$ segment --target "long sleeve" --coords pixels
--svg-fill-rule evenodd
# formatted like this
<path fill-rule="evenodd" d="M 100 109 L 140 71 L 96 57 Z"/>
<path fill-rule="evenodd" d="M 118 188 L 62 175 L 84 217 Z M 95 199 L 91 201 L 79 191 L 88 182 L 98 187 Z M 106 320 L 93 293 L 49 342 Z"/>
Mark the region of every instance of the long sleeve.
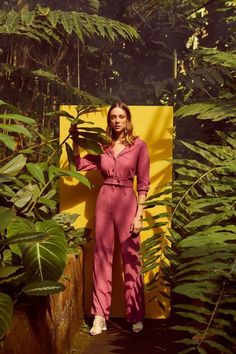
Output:
<path fill-rule="evenodd" d="M 83 157 L 82 157 L 79 155 L 78 155 L 74 157 L 76 166 L 76 169 L 79 170 L 87 171 L 96 170 L 100 169 L 100 155 L 96 155 L 88 154 Z"/>
<path fill-rule="evenodd" d="M 150 160 L 148 150 L 146 144 L 143 142 L 139 152 L 137 163 L 137 167 L 136 171 L 137 177 L 137 190 L 139 195 L 145 195 L 148 193 L 150 185 L 150 175 L 149 177 L 150 171 Z"/>

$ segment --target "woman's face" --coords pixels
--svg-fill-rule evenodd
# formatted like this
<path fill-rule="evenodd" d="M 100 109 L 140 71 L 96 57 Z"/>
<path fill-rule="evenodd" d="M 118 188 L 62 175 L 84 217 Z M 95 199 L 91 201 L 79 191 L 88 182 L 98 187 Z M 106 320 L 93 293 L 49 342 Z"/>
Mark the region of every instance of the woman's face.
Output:
<path fill-rule="evenodd" d="M 123 132 L 125 130 L 127 121 L 127 115 L 125 111 L 122 108 L 116 107 L 110 112 L 109 122 L 110 120 L 110 125 L 115 133 L 119 134 Z"/>

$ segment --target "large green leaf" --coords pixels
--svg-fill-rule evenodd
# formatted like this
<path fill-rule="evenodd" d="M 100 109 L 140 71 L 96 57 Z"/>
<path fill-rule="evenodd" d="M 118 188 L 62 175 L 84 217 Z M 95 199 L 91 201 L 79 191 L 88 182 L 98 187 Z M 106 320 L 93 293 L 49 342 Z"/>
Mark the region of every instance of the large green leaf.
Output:
<path fill-rule="evenodd" d="M 56 111 L 52 111 L 45 114 L 45 116 L 53 117 L 56 116 L 65 117 L 73 119 L 75 119 L 74 116 L 73 116 L 67 112 L 63 110 L 58 110 Z"/>
<path fill-rule="evenodd" d="M 203 244 L 210 244 L 208 245 L 220 244 L 223 246 L 224 243 L 230 241 L 234 241 L 235 239 L 236 226 L 231 225 L 226 227 L 214 226 L 211 227 L 206 230 L 202 231 L 188 237 L 188 238 L 184 239 L 179 242 L 179 246 L 184 247 L 194 247 L 203 246 Z M 230 245 L 228 242 L 228 246 L 230 249 Z"/>
<path fill-rule="evenodd" d="M 77 171 L 65 170 L 61 169 L 54 166 L 50 166 L 49 169 L 49 175 L 50 173 L 52 179 L 57 177 L 62 176 L 72 177 L 76 179 L 83 184 L 89 188 L 91 188 L 91 185 L 88 179 L 80 173 L 76 172 Z"/>
<path fill-rule="evenodd" d="M 8 148 L 11 150 L 15 150 L 16 146 L 16 141 L 12 137 L 7 135 L 7 134 L 0 133 L 0 141 L 2 141 L 6 146 Z"/>
<path fill-rule="evenodd" d="M 13 311 L 13 302 L 10 296 L 4 293 L 0 292 L 0 338 L 1 340 L 9 329 L 11 324 L 11 323 Z"/>
<path fill-rule="evenodd" d="M 218 286 L 213 283 L 208 282 L 210 281 L 205 281 L 205 284 L 204 282 L 194 283 L 186 283 L 178 285 L 172 290 L 177 293 L 185 296 L 192 299 L 196 299 L 200 300 L 204 302 L 212 303 L 212 299 L 208 296 L 210 292 L 214 292 L 218 290 Z"/>
<path fill-rule="evenodd" d="M 101 154 L 103 152 L 100 144 L 97 142 L 88 138 L 84 139 L 85 138 L 81 138 L 78 140 L 79 146 L 80 146 L 84 149 L 89 153 L 94 154 Z"/>
<path fill-rule="evenodd" d="M 29 284 L 28 284 L 22 288 L 22 292 L 29 296 L 44 296 L 49 295 L 53 293 L 57 293 L 62 291 L 65 289 L 65 285 L 55 281 L 50 281 L 47 280 L 43 281 L 33 282 Z"/>
<path fill-rule="evenodd" d="M 13 132 L 18 134 L 22 134 L 30 138 L 32 137 L 32 135 L 30 131 L 26 128 L 20 125 L 14 124 L 0 124 L 0 128 L 8 132 Z"/>
<path fill-rule="evenodd" d="M 32 124 L 36 122 L 35 119 L 19 114 L 11 114 L 7 113 L 9 114 L 0 114 L 0 119 L 7 120 L 11 120 L 23 122 L 28 124 Z"/>
<path fill-rule="evenodd" d="M 26 166 L 27 169 L 33 177 L 44 185 L 45 185 L 45 179 L 43 171 L 40 167 L 40 164 L 32 163 L 27 163 Z"/>
<path fill-rule="evenodd" d="M 42 222 L 38 222 L 34 225 L 32 227 L 35 231 L 45 233 L 46 237 L 44 240 L 30 244 L 20 244 L 22 251 L 22 255 L 24 267 L 29 279 L 37 281 L 38 280 L 42 281 L 47 280 L 58 280 L 60 277 L 64 269 L 66 259 L 67 245 L 63 229 L 55 222 L 50 220 L 47 220 Z"/>
<path fill-rule="evenodd" d="M 16 273 L 17 271 L 22 270 L 23 267 L 21 266 L 3 266 L 5 267 L 0 267 L 0 278 L 5 278 L 10 276 Z"/>
<path fill-rule="evenodd" d="M 37 198 L 40 192 L 37 185 L 33 185 L 29 184 L 22 188 L 16 193 L 14 197 L 11 198 L 11 202 L 13 203 L 15 207 L 20 208 L 22 208 L 26 206 L 29 206 L 30 202 L 31 202 Z"/>
<path fill-rule="evenodd" d="M 225 212 L 221 212 L 223 213 L 217 213 L 209 215 L 205 215 L 200 217 L 193 220 L 187 224 L 186 223 L 185 228 L 190 228 L 203 226 L 209 226 L 214 224 L 220 220 L 223 220 L 225 217 Z"/>
<path fill-rule="evenodd" d="M 22 170 L 26 163 L 26 157 L 22 154 L 20 154 L 18 155 L 12 159 L 6 164 L 0 168 L 0 173 L 2 173 L 6 174 L 10 176 L 15 176 Z"/>
<path fill-rule="evenodd" d="M 39 232 L 36 231 L 32 232 L 28 232 L 20 233 L 16 235 L 11 235 L 9 238 L 9 232 L 8 234 L 8 238 L 6 239 L 0 240 L 0 244 L 8 244 L 8 245 L 17 243 L 28 242 L 33 242 L 37 241 L 44 240 L 46 236 L 45 232 Z"/>

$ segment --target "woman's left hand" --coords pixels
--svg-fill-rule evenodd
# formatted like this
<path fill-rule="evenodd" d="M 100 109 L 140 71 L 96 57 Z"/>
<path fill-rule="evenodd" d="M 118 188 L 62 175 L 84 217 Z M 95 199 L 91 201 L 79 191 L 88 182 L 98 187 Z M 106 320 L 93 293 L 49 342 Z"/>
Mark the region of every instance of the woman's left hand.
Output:
<path fill-rule="evenodd" d="M 135 217 L 133 220 L 133 221 L 130 228 L 130 232 L 131 232 L 136 235 L 137 235 L 141 232 L 143 225 L 142 219 L 139 217 Z"/>

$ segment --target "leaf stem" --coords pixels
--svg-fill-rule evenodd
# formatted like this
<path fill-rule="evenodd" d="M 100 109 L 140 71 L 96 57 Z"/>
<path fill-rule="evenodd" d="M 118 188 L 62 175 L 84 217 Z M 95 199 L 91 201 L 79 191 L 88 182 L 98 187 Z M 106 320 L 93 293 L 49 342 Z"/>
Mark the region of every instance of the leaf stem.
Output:
<path fill-rule="evenodd" d="M 60 144 L 55 150 L 48 158 L 47 161 L 47 165 L 53 157 L 60 149 L 69 138 L 70 136 L 70 132 L 67 136 Z"/>
<path fill-rule="evenodd" d="M 211 315 L 211 317 L 208 323 L 207 328 L 206 328 L 202 337 L 199 343 L 198 344 L 197 348 L 200 348 L 201 345 L 206 336 L 208 331 L 215 316 L 216 312 L 218 308 L 224 293 L 225 287 L 228 281 L 228 279 L 225 279 L 224 283 L 223 281 L 223 285 L 217 301 L 215 305 L 214 309 Z M 234 268 L 236 263 L 236 259 L 235 259 L 233 264 L 231 268 L 230 274 L 232 274 Z"/>

